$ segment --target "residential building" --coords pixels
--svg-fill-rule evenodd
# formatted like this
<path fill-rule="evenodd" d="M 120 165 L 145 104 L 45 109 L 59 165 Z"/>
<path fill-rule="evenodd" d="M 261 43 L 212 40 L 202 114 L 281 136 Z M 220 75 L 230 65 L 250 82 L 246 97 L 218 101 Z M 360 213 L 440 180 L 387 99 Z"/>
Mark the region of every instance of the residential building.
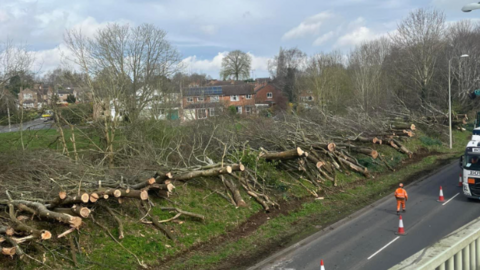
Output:
<path fill-rule="evenodd" d="M 300 92 L 298 100 L 298 104 L 305 108 L 311 108 L 315 103 L 315 97 L 312 91 L 308 90 L 304 90 Z"/>
<path fill-rule="evenodd" d="M 191 120 L 202 119 L 218 115 L 221 112 L 229 107 L 233 106 L 238 114 L 246 115 L 255 113 L 254 85 L 244 83 L 242 84 L 233 84 L 218 86 L 198 87 L 185 89 L 183 92 L 182 108 L 183 106 L 183 120 Z"/>
<path fill-rule="evenodd" d="M 19 105 L 24 107 L 22 108 L 27 109 L 33 109 L 37 108 L 39 99 L 37 92 L 29 88 L 23 89 L 21 88 L 19 93 L 18 95 Z"/>
<path fill-rule="evenodd" d="M 67 99 L 69 95 L 71 95 L 75 96 L 76 99 L 77 95 L 77 92 L 73 87 L 67 86 L 65 87 L 58 87 L 58 90 L 57 88 L 56 93 L 58 97 L 58 102 L 61 103 L 67 103 Z"/>
<path fill-rule="evenodd" d="M 288 100 L 283 93 L 279 87 L 272 83 L 268 82 L 267 84 L 257 86 L 255 89 L 255 105 L 258 110 L 274 107 L 277 109 L 284 110 L 286 109 L 288 104 Z"/>

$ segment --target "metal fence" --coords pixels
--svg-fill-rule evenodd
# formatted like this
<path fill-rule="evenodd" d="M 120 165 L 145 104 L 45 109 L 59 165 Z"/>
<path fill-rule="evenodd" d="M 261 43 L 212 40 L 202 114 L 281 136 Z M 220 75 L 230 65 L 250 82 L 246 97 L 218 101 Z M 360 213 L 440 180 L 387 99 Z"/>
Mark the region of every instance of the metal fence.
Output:
<path fill-rule="evenodd" d="M 464 226 L 432 245 L 418 252 L 397 265 L 388 270 L 428 270 L 432 269 L 439 270 L 480 270 L 480 218 L 478 218 Z"/>

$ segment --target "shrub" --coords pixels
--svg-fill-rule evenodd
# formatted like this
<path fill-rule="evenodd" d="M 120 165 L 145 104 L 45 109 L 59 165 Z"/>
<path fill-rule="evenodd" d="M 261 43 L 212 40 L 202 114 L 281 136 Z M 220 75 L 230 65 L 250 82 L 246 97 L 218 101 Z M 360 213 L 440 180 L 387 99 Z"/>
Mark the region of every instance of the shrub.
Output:
<path fill-rule="evenodd" d="M 81 124 L 87 121 L 87 119 L 91 118 L 93 114 L 93 108 L 92 104 L 87 103 L 83 103 L 81 104 L 74 104 L 70 105 L 67 107 L 63 107 L 58 109 L 59 115 L 69 123 L 74 125 Z"/>

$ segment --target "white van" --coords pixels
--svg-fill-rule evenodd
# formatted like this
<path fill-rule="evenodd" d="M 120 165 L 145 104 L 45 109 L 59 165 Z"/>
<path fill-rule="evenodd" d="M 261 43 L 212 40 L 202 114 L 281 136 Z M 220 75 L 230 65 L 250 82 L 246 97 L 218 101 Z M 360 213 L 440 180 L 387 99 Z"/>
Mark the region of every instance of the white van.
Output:
<path fill-rule="evenodd" d="M 463 192 L 465 196 L 476 199 L 480 199 L 480 140 L 473 140 L 468 143 L 464 154 L 461 158 L 460 164 L 462 168 L 462 178 Z M 477 134 L 473 136 L 478 136 Z"/>

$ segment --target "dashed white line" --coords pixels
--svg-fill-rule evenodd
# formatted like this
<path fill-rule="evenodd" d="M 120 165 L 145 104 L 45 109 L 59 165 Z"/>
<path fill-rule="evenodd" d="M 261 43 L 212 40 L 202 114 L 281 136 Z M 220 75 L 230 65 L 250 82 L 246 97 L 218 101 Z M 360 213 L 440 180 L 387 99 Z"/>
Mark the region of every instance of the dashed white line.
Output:
<path fill-rule="evenodd" d="M 461 193 L 458 193 L 455 195 L 444 203 L 443 202 L 442 206 L 446 204 L 452 200 L 453 199 Z"/>
<path fill-rule="evenodd" d="M 399 236 L 396 237 L 396 238 L 387 244 L 379 250 L 373 254 L 369 257 L 366 259 L 369 260 L 372 258 L 384 249 L 390 245 L 398 239 L 401 237 Z"/>

